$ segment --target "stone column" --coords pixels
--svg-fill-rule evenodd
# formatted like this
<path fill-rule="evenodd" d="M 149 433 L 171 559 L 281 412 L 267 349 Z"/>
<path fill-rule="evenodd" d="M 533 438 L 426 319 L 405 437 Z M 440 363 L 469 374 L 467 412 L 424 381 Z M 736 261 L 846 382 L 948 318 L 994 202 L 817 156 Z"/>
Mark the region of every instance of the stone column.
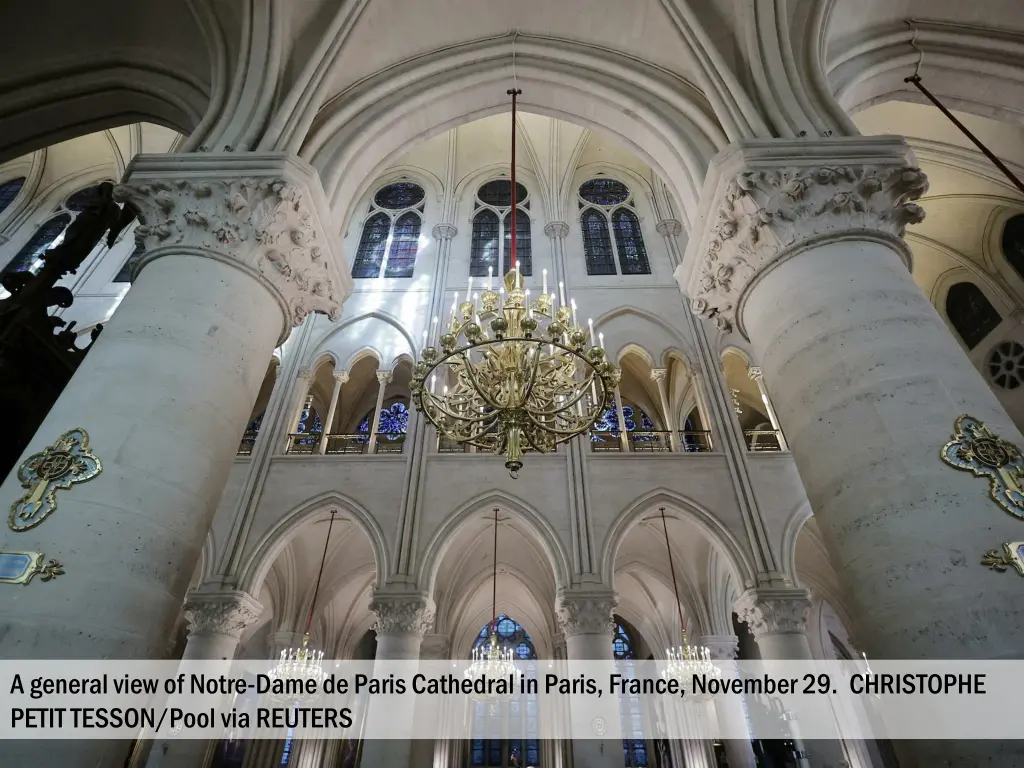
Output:
<path fill-rule="evenodd" d="M 658 389 L 660 402 L 665 422 L 665 428 L 669 431 L 670 439 L 670 448 L 672 452 L 680 452 L 680 446 L 679 435 L 675 425 L 675 420 L 670 409 L 666 386 L 666 381 L 668 370 L 663 368 L 653 368 L 650 374 L 652 380 L 655 381 Z"/>
<path fill-rule="evenodd" d="M 115 195 L 138 206 L 146 222 L 135 230 L 148 247 L 135 282 L 29 445 L 22 460 L 50 445 L 63 433 L 78 426 L 89 432 L 90 448 L 103 464 L 100 476 L 57 493 L 58 509 L 38 526 L 18 533 L 5 526 L 0 548 L 39 551 L 62 562 L 67 574 L 34 591 L 29 602 L 14 588 L 0 593 L 0 612 L 5 617 L 0 652 L 5 658 L 112 659 L 159 659 L 183 599 L 272 352 L 311 310 L 337 316 L 350 284 L 317 175 L 308 165 L 284 155 L 143 155 L 134 160 Z M 59 765 L 63 768 L 120 768 L 125 756 L 120 744 L 42 740 L 0 743 L 0 765 Z M 0 488 L 0 500 L 9 505 L 25 494 L 14 470 Z"/>
<path fill-rule="evenodd" d="M 705 186 L 704 233 L 694 238 L 678 277 L 691 298 L 694 311 L 747 336 L 762 366 L 789 444 L 833 562 L 845 582 L 857 633 L 871 658 L 1016 658 L 1024 644 L 1024 612 L 1006 609 L 1019 603 L 1019 585 L 978 565 L 983 552 L 1020 536 L 1020 522 L 990 501 L 988 482 L 941 462 L 938 451 L 951 439 L 956 417 L 970 413 L 1003 439 L 1023 447 L 1021 435 L 908 271 L 910 252 L 902 237 L 905 225 L 921 221 L 924 212 L 913 202 L 928 186 L 903 141 L 891 136 L 814 141 L 761 141 L 739 144 L 717 158 Z M 975 764 L 1024 756 L 1024 744 L 914 741 L 899 746 L 908 762 Z"/>
<path fill-rule="evenodd" d="M 405 594 L 396 595 L 377 592 L 370 608 L 378 617 L 373 627 L 377 638 L 376 661 L 409 662 L 402 668 L 410 675 L 415 673 L 425 632 L 434 625 L 434 608 L 432 602 L 424 596 Z M 364 742 L 361 766 L 386 766 L 390 768 L 410 768 L 413 741 L 409 739 L 392 739 L 388 740 L 368 739 Z M 394 723 L 396 727 L 411 727 L 413 719 L 412 698 L 407 696 L 395 702 L 379 697 L 369 705 L 367 724 L 363 733 L 370 733 L 382 723 Z"/>
<path fill-rule="evenodd" d="M 569 676 L 577 674 L 573 661 L 606 661 L 610 674 L 614 657 L 612 647 L 614 625 L 612 616 L 616 603 L 615 593 L 604 591 L 573 591 L 564 591 L 560 596 L 557 609 L 559 627 L 565 639 Z M 593 728 L 599 719 L 607 736 L 603 739 L 573 739 L 573 764 L 590 768 L 621 768 L 623 758 L 622 749 L 620 716 L 617 697 L 606 696 L 599 699 L 588 697 L 586 704 L 575 708 L 570 704 L 569 715 L 574 733 Z"/>
<path fill-rule="evenodd" d="M 659 221 L 656 225 L 656 231 L 665 238 L 668 251 L 674 267 L 678 266 L 678 246 L 677 239 L 683 230 L 681 222 L 678 219 L 670 218 Z"/>
<path fill-rule="evenodd" d="M 956 417 L 967 413 L 986 423 L 1000 437 L 1022 447 L 1021 435 L 907 270 L 912 256 L 902 237 L 905 226 L 922 220 L 923 212 L 914 202 L 928 187 L 903 141 L 893 137 L 859 137 L 824 141 L 761 141 L 736 145 L 717 159 L 706 186 L 705 231 L 693 240 L 679 276 L 693 300 L 693 310 L 747 336 L 757 356 L 832 559 L 847 585 L 858 635 L 873 658 L 1015 658 L 1024 644 L 1024 613 L 1005 611 L 1019 599 L 1019 587 L 1010 579 L 997 578 L 977 562 L 985 551 L 1020 536 L 1020 523 L 989 500 L 987 482 L 943 463 L 938 452 L 951 438 Z M 994 745 L 979 742 L 959 760 L 971 764 Z M 931 760 L 933 746 L 916 741 L 907 748 Z"/>
<path fill-rule="evenodd" d="M 376 446 L 378 437 L 381 412 L 387 384 L 392 380 L 392 371 L 377 370 L 376 375 L 379 384 L 378 391 L 374 413 L 371 419 L 371 429 L 368 448 L 368 453 L 373 455 L 376 451 Z"/>
<path fill-rule="evenodd" d="M 187 596 L 182 610 L 190 627 L 187 642 L 182 658 L 183 671 L 192 662 L 215 660 L 229 661 L 234 659 L 240 638 L 245 628 L 257 622 L 263 610 L 263 606 L 248 593 L 238 591 L 214 592 L 194 591 Z M 207 764 L 218 742 L 198 740 L 157 740 L 146 763 L 146 768 L 197 768 Z"/>
<path fill-rule="evenodd" d="M 333 376 L 335 382 L 332 393 L 326 419 L 323 423 L 323 434 L 321 440 L 319 452 L 322 454 L 326 453 L 328 442 L 328 437 L 332 429 L 337 407 L 339 403 L 341 389 L 344 383 L 348 382 L 349 374 L 345 371 L 334 371 Z"/>
<path fill-rule="evenodd" d="M 752 366 L 748 368 L 748 377 L 756 383 L 758 387 L 762 401 L 765 406 L 772 428 L 776 431 L 776 435 L 779 445 L 781 451 L 789 451 L 777 416 L 768 394 L 763 375 L 763 368 L 756 366 Z"/>
<path fill-rule="evenodd" d="M 756 759 L 751 742 L 747 720 L 741 695 L 718 695 L 714 701 L 714 707 L 720 726 L 729 733 L 744 733 L 746 738 L 722 738 L 730 768 L 756 768 Z M 736 672 L 734 665 L 738 654 L 738 638 L 734 635 L 714 635 L 701 637 L 700 644 L 709 649 L 712 660 L 724 663 L 725 671 Z"/>
<path fill-rule="evenodd" d="M 807 589 L 767 588 L 746 590 L 737 600 L 735 609 L 740 619 L 746 623 L 754 636 L 762 659 L 770 671 L 773 661 L 811 661 L 813 657 L 806 633 L 811 604 Z M 799 725 L 795 720 L 789 723 L 798 756 L 806 759 L 805 768 L 847 768 L 848 764 L 842 744 L 838 741 L 820 739 L 803 741 L 800 736 Z"/>
<path fill-rule="evenodd" d="M 616 410 L 616 416 L 619 429 L 620 449 L 623 452 L 628 452 L 630 447 L 624 414 L 620 390 L 617 385 L 614 391 Z"/>

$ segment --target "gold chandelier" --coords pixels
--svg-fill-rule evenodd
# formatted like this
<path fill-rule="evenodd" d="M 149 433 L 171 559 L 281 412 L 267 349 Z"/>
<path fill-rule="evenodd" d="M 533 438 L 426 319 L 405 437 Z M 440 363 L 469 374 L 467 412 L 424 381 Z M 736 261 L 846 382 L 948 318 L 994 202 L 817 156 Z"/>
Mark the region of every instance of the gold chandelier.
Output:
<path fill-rule="evenodd" d="M 559 282 L 559 294 L 548 293 L 546 269 L 540 291 L 534 298 L 525 286 L 516 256 L 515 122 L 517 89 L 508 92 L 512 97 L 513 130 L 512 135 L 510 238 L 510 269 L 498 291 L 492 290 L 493 275 L 490 267 L 485 289 L 477 297 L 470 277 L 465 300 L 460 303 L 456 294 L 447 328 L 435 341 L 431 333 L 414 369 L 411 385 L 413 403 L 445 438 L 457 443 L 474 445 L 504 455 L 512 478 L 518 477 L 524 450 L 551 452 L 556 445 L 588 430 L 607 410 L 621 373 L 606 357 L 603 345 L 594 346 L 593 324 L 589 320 L 587 331 L 577 321 L 576 302 L 566 299 L 563 282 Z"/>

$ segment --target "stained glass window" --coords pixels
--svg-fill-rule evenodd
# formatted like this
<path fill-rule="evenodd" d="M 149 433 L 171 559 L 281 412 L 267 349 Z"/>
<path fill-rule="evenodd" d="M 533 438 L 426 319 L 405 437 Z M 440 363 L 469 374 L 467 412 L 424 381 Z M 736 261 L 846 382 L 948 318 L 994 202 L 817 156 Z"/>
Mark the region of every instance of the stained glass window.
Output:
<path fill-rule="evenodd" d="M 3 272 L 8 273 L 22 271 L 37 271 L 40 266 L 37 262 L 45 251 L 59 243 L 65 230 L 71 221 L 71 216 L 65 213 L 52 217 L 39 228 L 32 237 L 19 251 L 14 258 L 6 267 Z"/>
<path fill-rule="evenodd" d="M 643 711 L 639 696 L 622 693 L 619 700 L 620 715 L 623 739 L 624 765 L 628 768 L 644 768 L 649 765 L 643 725 Z M 612 641 L 613 653 L 616 660 L 623 663 L 619 668 L 624 677 L 631 678 L 636 674 L 632 662 L 636 658 L 633 640 L 623 623 L 616 617 L 615 630 Z"/>
<path fill-rule="evenodd" d="M 262 424 L 263 414 L 262 414 L 253 419 L 247 428 L 246 432 L 258 433 L 260 429 Z"/>
<path fill-rule="evenodd" d="M 992 305 L 984 294 L 975 284 L 968 282 L 954 284 L 949 290 L 946 300 L 946 313 L 951 323 L 968 348 L 972 349 L 1001 323 L 1001 318 L 998 312 Z"/>
<path fill-rule="evenodd" d="M 483 209 L 474 216 L 473 223 L 470 268 L 470 274 L 475 277 L 487 276 L 489 267 L 495 273 L 499 272 L 499 258 L 498 247 L 500 226 L 497 214 L 488 209 Z"/>
<path fill-rule="evenodd" d="M 131 271 L 134 265 L 145 252 L 145 245 L 136 245 L 134 250 L 125 262 L 113 280 L 116 283 L 124 283 L 131 282 Z"/>
<path fill-rule="evenodd" d="M 531 223 L 528 215 L 517 215 L 516 224 L 516 256 L 520 267 L 520 271 L 523 276 L 532 276 L 532 246 Z M 503 228 L 504 232 L 504 253 L 510 254 L 504 266 L 504 274 L 512 269 L 511 256 L 511 213 L 505 215 Z"/>
<path fill-rule="evenodd" d="M 614 255 L 606 215 L 598 210 L 590 207 L 581 215 L 581 224 L 583 236 L 585 257 L 588 275 L 612 275 L 616 274 Z"/>
<path fill-rule="evenodd" d="M 498 179 L 486 183 L 479 188 L 477 196 L 482 203 L 497 208 L 509 208 L 511 204 L 511 184 L 509 179 Z M 517 205 L 524 204 L 528 196 L 528 192 L 524 186 L 517 182 L 516 189 Z"/>
<path fill-rule="evenodd" d="M 98 199 L 100 186 L 99 184 L 81 189 L 72 194 L 67 200 L 65 206 L 67 209 L 76 213 L 80 213 L 86 209 L 92 202 Z"/>
<path fill-rule="evenodd" d="M 580 220 L 588 275 L 623 275 L 650 274 L 650 268 L 639 220 L 634 208 L 629 188 L 621 182 L 608 178 L 597 178 L 583 183 L 579 189 Z"/>
<path fill-rule="evenodd" d="M 402 278 L 412 277 L 420 243 L 425 192 L 421 186 L 411 182 L 401 182 L 385 186 L 376 193 L 370 206 L 370 215 L 365 221 L 353 266 L 352 278 L 375 278 L 379 277 Z"/>
<path fill-rule="evenodd" d="M 394 210 L 401 210 L 419 205 L 425 199 L 425 193 L 422 187 L 414 183 L 403 182 L 389 185 L 378 191 L 374 198 L 374 202 L 378 207 Z"/>
<path fill-rule="evenodd" d="M 469 760 L 472 768 L 499 768 L 541 766 L 539 731 L 539 706 L 536 694 L 528 694 L 499 705 L 500 710 L 492 712 L 488 704 L 478 702 L 473 705 Z M 500 646 L 512 649 L 515 660 L 525 662 L 524 669 L 528 675 L 536 670 L 537 653 L 528 632 L 513 618 L 501 613 L 495 621 L 482 627 L 474 643 L 474 649 L 486 644 L 494 627 Z M 503 723 L 506 719 L 515 725 L 511 732 L 503 732 Z"/>
<path fill-rule="evenodd" d="M 581 185 L 579 193 L 581 198 L 587 202 L 602 206 L 612 206 L 624 203 L 629 199 L 630 195 L 628 187 L 615 179 L 607 178 L 596 178 Z"/>
<path fill-rule="evenodd" d="M 612 215 L 612 221 L 621 272 L 623 275 L 642 274 L 650 274 L 650 268 L 638 218 L 634 212 L 625 208 L 619 208 Z"/>
<path fill-rule="evenodd" d="M 653 431 L 655 427 L 653 422 L 643 410 L 635 406 L 623 405 L 622 409 L 626 432 L 643 431 Z M 595 422 L 593 432 L 608 432 L 616 435 L 619 434 L 619 426 L 616 403 L 613 399 L 609 401 L 609 406 Z M 653 436 L 639 436 L 636 440 L 653 439 Z M 602 438 L 592 434 L 591 440 L 596 442 Z M 638 429 L 637 422 L 638 415 L 640 425 Z"/>
<path fill-rule="evenodd" d="M 487 277 L 489 268 L 499 277 L 511 271 L 511 185 L 508 179 L 498 179 L 486 183 L 478 189 L 475 203 L 470 260 L 470 275 L 477 277 Z M 532 224 L 528 211 L 529 207 L 528 190 L 517 182 L 516 253 L 522 274 L 526 276 L 532 275 Z"/>
<path fill-rule="evenodd" d="M 353 278 L 376 278 L 380 273 L 380 269 L 383 262 L 391 227 L 391 218 L 385 213 L 379 212 L 369 218 L 364 225 L 353 268 L 352 274 Z"/>
<path fill-rule="evenodd" d="M 417 213 L 410 211 L 398 218 L 394 225 L 391 244 L 386 263 L 385 277 L 412 277 L 416 256 L 418 251 L 422 220 Z"/>
<path fill-rule="evenodd" d="M 404 436 L 408 428 L 409 412 L 406 402 L 398 401 L 390 406 L 381 410 L 379 416 L 378 437 L 390 440 L 396 440 Z M 357 432 L 368 436 L 371 430 L 370 419 L 371 414 L 367 414 L 358 426 Z"/>
<path fill-rule="evenodd" d="M 1001 245 L 1005 257 L 1021 278 L 1024 279 L 1024 214 L 1017 214 L 1009 219 L 1004 226 Z"/>
<path fill-rule="evenodd" d="M 25 181 L 25 177 L 13 178 L 1 184 L 0 185 L 0 213 L 3 213 L 12 202 L 16 199 L 22 188 Z"/>

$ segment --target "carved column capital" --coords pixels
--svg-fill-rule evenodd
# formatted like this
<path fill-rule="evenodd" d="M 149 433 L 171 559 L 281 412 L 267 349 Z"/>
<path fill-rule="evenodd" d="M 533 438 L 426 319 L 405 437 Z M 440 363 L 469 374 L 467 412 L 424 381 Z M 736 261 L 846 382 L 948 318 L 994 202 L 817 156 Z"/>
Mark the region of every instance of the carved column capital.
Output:
<path fill-rule="evenodd" d="M 756 382 L 763 381 L 763 369 L 759 366 L 750 366 L 748 369 L 748 378 L 751 380 Z"/>
<path fill-rule="evenodd" d="M 748 291 L 767 270 L 803 247 L 843 238 L 886 240 L 909 266 L 909 251 L 902 239 L 907 225 L 922 222 L 925 211 L 915 203 L 929 187 L 925 174 L 913 165 L 914 157 L 902 139 L 891 137 L 853 137 L 815 141 L 763 140 L 738 143 L 714 163 L 706 181 L 702 203 L 703 230 L 691 238 L 683 265 L 675 272 L 681 288 L 690 298 L 693 313 L 712 320 L 720 331 L 729 332 L 735 326 L 742 334 L 742 306 Z"/>
<path fill-rule="evenodd" d="M 335 381 L 343 385 L 349 381 L 349 373 L 346 371 L 335 371 L 332 375 Z"/>
<path fill-rule="evenodd" d="M 432 236 L 438 240 L 445 239 L 452 240 L 458 233 L 458 229 L 454 224 L 446 223 L 436 223 L 432 229 Z"/>
<path fill-rule="evenodd" d="M 183 607 L 183 613 L 188 623 L 190 636 L 220 634 L 238 638 L 245 628 L 258 621 L 264 607 L 248 593 L 239 591 L 213 592 L 193 591 L 187 595 Z"/>
<path fill-rule="evenodd" d="M 751 589 L 743 593 L 736 601 L 735 609 L 740 619 L 747 624 L 755 638 L 768 634 L 782 634 L 805 633 L 811 605 L 808 591 L 803 589 Z"/>
<path fill-rule="evenodd" d="M 376 595 L 370 606 L 370 610 L 376 614 L 377 618 L 372 627 L 377 634 L 396 634 L 407 635 L 414 634 L 422 637 L 434 624 L 435 612 L 432 601 L 423 596 L 407 595 L 388 596 Z"/>
<path fill-rule="evenodd" d="M 393 374 L 391 370 L 376 370 L 376 378 L 380 384 L 386 384 L 391 382 Z"/>
<path fill-rule="evenodd" d="M 710 635 L 700 637 L 700 644 L 709 649 L 711 659 L 717 661 L 731 661 L 736 659 L 738 655 L 739 645 L 739 640 L 737 636 L 733 635 Z"/>
<path fill-rule="evenodd" d="M 617 597 L 611 592 L 576 593 L 566 592 L 560 596 L 557 611 L 557 618 L 560 630 L 564 636 L 568 637 L 581 634 L 606 634 L 610 637 L 614 629 L 613 612 L 617 604 Z"/>
<path fill-rule="evenodd" d="M 545 225 L 544 230 L 545 235 L 551 238 L 565 238 L 569 232 L 569 224 L 563 221 L 550 221 Z"/>
<path fill-rule="evenodd" d="M 307 382 L 312 382 L 314 376 L 314 372 L 312 368 L 307 367 L 303 367 L 298 370 L 296 375 L 299 380 Z"/>
<path fill-rule="evenodd" d="M 668 370 L 664 368 L 652 368 L 650 372 L 650 377 L 652 381 L 658 382 L 665 381 L 667 377 Z"/>
<path fill-rule="evenodd" d="M 672 218 L 659 221 L 656 225 L 656 231 L 663 236 L 679 236 L 682 232 L 682 223 L 677 219 Z"/>
<path fill-rule="evenodd" d="M 282 153 L 241 153 L 237 154 L 140 155 L 129 165 L 126 182 L 114 188 L 114 197 L 138 208 L 142 222 L 135 230 L 137 242 L 147 248 L 138 268 L 163 255 L 187 253 L 222 260 L 247 272 L 273 293 L 286 317 L 282 339 L 311 312 L 320 312 L 335 320 L 340 316 L 342 302 L 352 291 L 352 281 L 333 228 L 330 212 L 316 171 L 306 163 Z"/>

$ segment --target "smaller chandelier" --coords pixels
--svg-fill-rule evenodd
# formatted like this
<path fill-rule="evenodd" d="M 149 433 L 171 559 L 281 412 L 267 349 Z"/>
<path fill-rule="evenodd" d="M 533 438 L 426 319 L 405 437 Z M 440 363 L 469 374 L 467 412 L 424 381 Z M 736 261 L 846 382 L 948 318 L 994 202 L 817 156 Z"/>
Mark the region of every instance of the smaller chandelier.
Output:
<path fill-rule="evenodd" d="M 277 693 L 271 692 L 270 697 L 275 701 L 286 704 L 299 704 L 312 702 L 319 698 L 322 684 L 325 674 L 323 668 L 324 652 L 310 648 L 310 632 L 320 586 L 322 579 L 331 534 L 337 510 L 332 509 L 322 557 L 301 646 L 282 650 L 278 661 L 268 675 L 272 681 L 281 682 L 281 686 L 271 686 L 271 691 L 278 689 Z M 306 693 L 311 687 L 315 694 Z M 308 681 L 313 681 L 314 685 L 310 686 Z"/>
<path fill-rule="evenodd" d="M 676 679 L 681 690 L 685 692 L 686 701 L 699 702 L 712 698 L 712 693 L 700 693 L 693 685 L 694 676 L 703 676 L 707 679 L 719 679 L 722 675 L 721 671 L 710 658 L 710 651 L 707 647 L 688 644 L 686 634 L 684 630 L 681 645 L 666 650 L 667 662 L 661 677 L 667 680 Z"/>
<path fill-rule="evenodd" d="M 484 645 L 473 649 L 470 665 L 464 673 L 466 678 L 473 681 L 484 680 L 484 684 L 474 688 L 473 700 L 494 704 L 509 700 L 512 696 L 512 692 L 498 693 L 494 685 L 487 685 L 486 681 L 496 681 L 507 680 L 509 676 L 516 674 L 516 668 L 513 662 L 513 652 L 511 648 L 502 648 L 496 633 L 492 630 L 488 642 Z"/>
<path fill-rule="evenodd" d="M 693 683 L 694 675 L 709 678 L 720 679 L 723 673 L 711 659 L 710 649 L 704 646 L 695 646 L 688 643 L 681 603 L 668 534 L 665 507 L 659 508 L 681 630 L 681 644 L 666 650 L 667 662 L 661 676 L 667 681 L 675 680 L 685 695 L 685 700 L 690 703 L 706 701 L 713 696 L 709 693 L 699 693 Z"/>
<path fill-rule="evenodd" d="M 319 692 L 325 675 L 323 668 L 324 651 L 318 651 L 309 647 L 310 636 L 306 633 L 300 647 L 282 650 L 279 660 L 268 676 L 274 681 L 281 681 L 280 692 L 270 694 L 271 698 L 279 703 L 290 704 L 308 703 L 319 697 L 319 693 L 312 695 L 307 694 L 309 680 L 315 681 L 315 690 Z M 272 686 L 272 691 L 279 686 Z"/>
<path fill-rule="evenodd" d="M 474 700 L 492 704 L 492 709 L 513 696 L 511 691 L 500 693 L 488 681 L 501 681 L 516 673 L 516 669 L 513 660 L 512 648 L 502 648 L 497 634 L 498 622 L 496 605 L 497 583 L 498 519 L 499 509 L 494 507 L 494 554 L 492 578 L 492 614 L 491 631 L 486 645 L 473 648 L 471 656 L 471 663 L 465 672 L 466 679 L 474 681 L 484 681 L 478 686 L 474 685 L 474 690 L 471 695 Z"/>

